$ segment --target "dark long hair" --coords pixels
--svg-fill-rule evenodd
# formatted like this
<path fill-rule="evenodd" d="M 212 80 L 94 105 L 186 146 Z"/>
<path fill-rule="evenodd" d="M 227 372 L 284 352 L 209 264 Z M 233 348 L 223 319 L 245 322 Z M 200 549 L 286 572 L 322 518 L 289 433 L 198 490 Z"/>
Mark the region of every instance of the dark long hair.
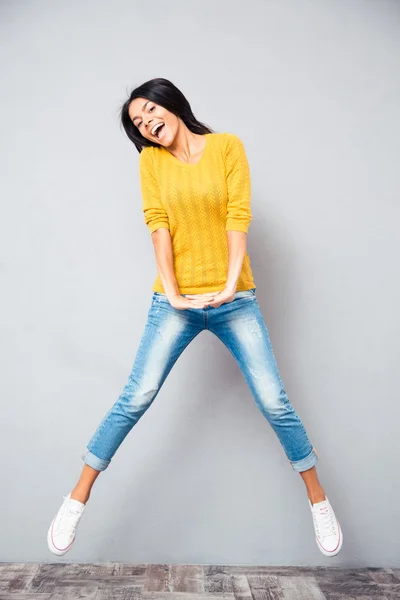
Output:
<path fill-rule="evenodd" d="M 122 106 L 119 114 L 122 125 L 128 137 L 136 147 L 139 153 L 146 146 L 159 146 L 159 145 L 141 135 L 138 128 L 131 121 L 128 111 L 130 103 L 136 98 L 142 97 L 152 101 L 158 104 L 177 116 L 182 120 L 190 131 L 197 134 L 213 133 L 213 130 L 196 119 L 188 101 L 181 91 L 169 80 L 162 78 L 154 78 L 144 83 L 132 91 L 127 99 Z"/>

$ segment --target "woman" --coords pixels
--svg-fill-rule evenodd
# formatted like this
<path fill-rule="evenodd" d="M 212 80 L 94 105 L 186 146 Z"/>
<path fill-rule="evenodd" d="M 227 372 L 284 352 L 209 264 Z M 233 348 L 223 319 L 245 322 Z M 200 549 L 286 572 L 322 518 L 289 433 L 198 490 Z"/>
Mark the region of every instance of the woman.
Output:
<path fill-rule="evenodd" d="M 237 361 L 257 405 L 274 430 L 294 471 L 300 473 L 306 487 L 318 548 L 327 556 L 337 555 L 342 545 L 341 527 L 319 481 L 316 470 L 317 455 L 308 438 L 304 427 L 289 401 L 280 376 L 266 327 L 257 300 L 249 256 L 246 251 L 246 238 L 252 215 L 250 205 L 251 188 L 249 167 L 242 141 L 234 134 L 214 132 L 196 119 L 186 98 L 169 80 L 159 78 L 148 81 L 134 90 L 121 109 L 121 120 L 126 133 L 139 152 L 140 178 L 144 219 L 152 237 L 158 272 L 154 285 L 151 305 L 132 371 L 120 396 L 105 416 L 89 442 L 83 457 L 84 464 L 78 483 L 65 498 L 48 531 L 48 547 L 56 555 L 64 555 L 74 542 L 76 529 L 97 476 L 106 469 L 122 441 L 152 403 L 171 369 L 187 345 L 201 332 L 208 329 L 224 343 Z"/>

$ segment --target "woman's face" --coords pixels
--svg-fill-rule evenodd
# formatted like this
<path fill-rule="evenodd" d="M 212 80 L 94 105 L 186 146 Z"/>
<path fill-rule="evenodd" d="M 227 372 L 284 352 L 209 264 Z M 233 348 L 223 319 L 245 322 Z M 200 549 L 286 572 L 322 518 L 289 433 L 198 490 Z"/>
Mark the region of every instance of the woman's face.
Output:
<path fill-rule="evenodd" d="M 142 136 L 160 145 L 169 146 L 173 141 L 179 126 L 179 121 L 178 117 L 163 107 L 145 98 L 136 98 L 130 104 L 128 112 L 131 119 L 135 127 L 137 127 Z"/>

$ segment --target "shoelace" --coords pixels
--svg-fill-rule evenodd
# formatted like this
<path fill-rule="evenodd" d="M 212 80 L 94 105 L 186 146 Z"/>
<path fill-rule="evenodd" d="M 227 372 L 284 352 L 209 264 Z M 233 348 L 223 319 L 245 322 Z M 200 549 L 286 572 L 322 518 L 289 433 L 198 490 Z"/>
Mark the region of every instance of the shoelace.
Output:
<path fill-rule="evenodd" d="M 82 512 L 79 508 L 73 508 L 67 504 L 64 508 L 63 512 L 60 517 L 57 527 L 57 533 L 69 533 L 71 538 L 75 533 L 78 519 Z M 67 499 L 67 496 L 63 496 L 64 499 Z"/>
<path fill-rule="evenodd" d="M 334 517 L 332 512 L 329 508 L 327 504 L 316 510 L 315 508 L 313 511 L 313 516 L 317 531 L 317 535 L 320 537 L 326 537 L 331 536 L 335 534 L 335 524 Z"/>

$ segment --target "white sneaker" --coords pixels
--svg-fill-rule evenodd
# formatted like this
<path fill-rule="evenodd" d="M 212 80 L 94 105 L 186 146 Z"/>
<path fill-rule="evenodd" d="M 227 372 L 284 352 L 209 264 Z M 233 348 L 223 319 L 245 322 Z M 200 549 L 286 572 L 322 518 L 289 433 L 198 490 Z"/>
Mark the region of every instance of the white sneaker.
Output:
<path fill-rule="evenodd" d="M 331 506 L 327 496 L 325 496 L 325 500 L 314 504 L 308 499 L 313 518 L 315 532 L 317 544 L 322 553 L 327 556 L 335 556 L 340 550 L 343 543 L 343 537 L 340 525 Z"/>
<path fill-rule="evenodd" d="M 64 555 L 71 547 L 75 539 L 76 529 L 86 505 L 83 503 L 70 497 L 70 492 L 68 495 L 63 497 L 64 500 L 58 512 L 52 522 L 48 531 L 47 537 L 47 541 L 50 551 L 57 555 Z"/>

